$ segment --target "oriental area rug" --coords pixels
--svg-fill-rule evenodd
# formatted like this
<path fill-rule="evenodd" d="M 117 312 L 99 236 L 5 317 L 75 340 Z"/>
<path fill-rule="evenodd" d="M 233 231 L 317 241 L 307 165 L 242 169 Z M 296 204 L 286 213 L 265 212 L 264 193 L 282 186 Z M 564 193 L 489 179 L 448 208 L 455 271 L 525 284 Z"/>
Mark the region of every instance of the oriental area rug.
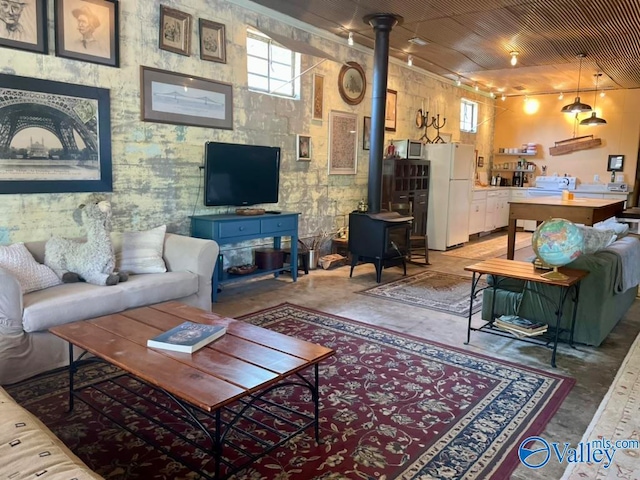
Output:
<path fill-rule="evenodd" d="M 487 240 L 474 242 L 469 243 L 462 247 L 441 253 L 442 255 L 460 257 L 464 258 L 482 260 L 499 257 L 507 254 L 507 234 Z M 515 250 L 519 250 L 531 245 L 531 240 L 532 234 L 528 232 L 516 232 Z"/>
<path fill-rule="evenodd" d="M 444 312 L 463 317 L 468 317 L 469 312 L 471 287 L 471 277 L 450 274 L 429 270 L 364 290 L 359 293 L 415 306 Z M 478 312 L 482 306 L 482 296 L 477 296 L 474 300 L 473 313 Z M 487 285 L 485 280 L 481 277 L 477 290 Z"/>
<path fill-rule="evenodd" d="M 519 463 L 516 447 L 525 437 L 541 433 L 574 384 L 572 379 L 546 372 L 497 360 L 291 304 L 283 304 L 243 317 L 244 321 L 335 349 L 336 354 L 320 364 L 320 445 L 315 444 L 312 428 L 295 437 L 231 478 L 244 480 L 343 479 L 506 479 Z M 170 438 L 153 428 L 147 429 L 148 420 L 143 416 L 125 417 L 130 428 L 151 437 L 148 441 L 139 439 L 79 401 L 71 413 L 67 413 L 67 373 L 59 371 L 6 388 L 15 399 L 37 416 L 93 470 L 107 479 L 197 479 L 199 475 L 161 454 L 153 444 L 163 444 L 175 451 L 186 448 L 181 437 Z M 309 390 L 288 388 L 273 391 L 272 400 L 283 405 L 309 407 Z M 92 382 L 118 373 L 116 367 L 99 364 L 82 366 L 79 382 Z M 213 476 L 211 454 L 195 450 L 191 455 L 207 479 Z M 266 436 L 271 425 L 256 425 L 252 433 L 257 437 Z M 184 431 L 183 436 L 187 440 L 199 432 Z M 103 408 L 109 409 L 109 398 L 105 395 Z"/>

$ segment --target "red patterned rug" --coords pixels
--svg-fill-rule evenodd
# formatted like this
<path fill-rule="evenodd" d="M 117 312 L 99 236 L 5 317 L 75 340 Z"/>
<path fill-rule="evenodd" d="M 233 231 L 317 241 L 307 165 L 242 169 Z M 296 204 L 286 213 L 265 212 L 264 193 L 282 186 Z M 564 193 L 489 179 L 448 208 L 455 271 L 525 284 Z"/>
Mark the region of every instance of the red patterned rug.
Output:
<path fill-rule="evenodd" d="M 540 433 L 575 383 L 573 379 L 493 359 L 290 304 L 284 304 L 243 317 L 244 321 L 333 348 L 338 353 L 321 364 L 320 446 L 315 444 L 311 428 L 232 478 L 250 480 L 323 479 L 427 479 L 431 478 L 506 479 L 519 463 L 516 449 L 523 438 Z M 213 476 L 213 463 L 209 454 L 187 447 L 182 439 L 162 432 L 144 417 L 113 408 L 107 395 L 98 395 L 104 409 L 126 421 L 128 426 L 150 440 L 141 440 L 79 401 L 71 414 L 65 412 L 67 401 L 67 373 L 58 371 L 8 387 L 9 394 L 38 417 L 96 472 L 109 479 L 196 479 L 198 474 L 162 454 L 152 443 L 156 442 L 189 456 L 207 476 Z M 83 366 L 80 372 L 82 382 L 95 382 L 119 373 L 115 367 L 94 363 Z M 308 390 L 287 389 L 273 391 L 271 400 L 292 405 L 309 405 Z M 200 432 L 183 429 L 184 439 L 198 436 Z M 252 430 L 257 437 L 269 434 L 266 427 Z M 165 402 L 158 393 L 158 403 Z"/>

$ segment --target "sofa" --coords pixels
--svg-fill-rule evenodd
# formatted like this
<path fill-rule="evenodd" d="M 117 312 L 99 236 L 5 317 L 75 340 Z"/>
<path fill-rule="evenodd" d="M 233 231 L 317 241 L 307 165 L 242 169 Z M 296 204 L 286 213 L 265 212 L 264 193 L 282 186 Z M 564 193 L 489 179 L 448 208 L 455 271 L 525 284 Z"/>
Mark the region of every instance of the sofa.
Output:
<path fill-rule="evenodd" d="M 219 250 L 217 242 L 168 233 L 162 233 L 159 240 L 162 258 L 167 272 L 132 274 L 127 281 L 111 286 L 100 286 L 87 283 L 65 283 L 23 294 L 22 288 L 15 275 L 6 269 L 0 268 L 0 385 L 14 383 L 45 371 L 68 365 L 68 343 L 48 332 L 49 327 L 115 313 L 129 309 L 171 300 L 176 300 L 209 311 L 211 310 L 211 280 Z M 44 263 L 45 241 L 24 243 L 37 262 Z"/>
<path fill-rule="evenodd" d="M 594 253 L 581 255 L 565 267 L 589 271 L 589 275 L 581 281 L 574 336 L 574 342 L 595 346 L 599 346 L 632 305 L 636 297 L 640 275 L 640 240 L 636 237 L 627 236 Z M 541 283 L 534 283 L 511 279 L 498 279 L 495 291 L 494 317 L 502 315 L 517 315 L 530 320 L 556 326 L 556 312 L 561 288 Z M 490 286 L 483 291 L 482 319 L 490 320 L 495 278 L 488 276 L 487 281 Z M 568 298 L 564 306 L 561 328 L 569 330 L 571 324 L 573 304 Z M 568 340 L 568 332 L 562 332 L 561 339 Z"/>
<path fill-rule="evenodd" d="M 94 473 L 59 440 L 41 421 L 18 404 L 0 387 L 0 460 L 0 478 L 7 479 L 17 479 L 36 478 L 44 480 L 72 480 L 99 479 L 103 478 Z"/>

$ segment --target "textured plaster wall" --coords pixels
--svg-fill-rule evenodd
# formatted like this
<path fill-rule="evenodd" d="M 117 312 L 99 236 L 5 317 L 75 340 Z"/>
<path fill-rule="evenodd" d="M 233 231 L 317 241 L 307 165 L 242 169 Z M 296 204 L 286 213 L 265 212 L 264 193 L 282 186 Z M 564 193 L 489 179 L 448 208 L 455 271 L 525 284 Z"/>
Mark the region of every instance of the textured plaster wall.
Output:
<path fill-rule="evenodd" d="M 193 15 L 192 55 L 187 57 L 158 49 L 159 2 L 148 0 L 120 1 L 120 69 L 55 57 L 53 53 L 53 18 L 49 20 L 50 56 L 0 48 L 0 69 L 2 73 L 101 87 L 110 89 L 114 189 L 108 195 L 114 208 L 114 230 L 137 230 L 167 224 L 169 231 L 189 234 L 189 215 L 228 212 L 227 208 L 203 207 L 202 178 L 203 145 L 207 141 L 274 145 L 282 148 L 280 203 L 267 208 L 301 212 L 300 237 L 309 237 L 323 230 L 333 231 L 346 224 L 346 216 L 366 194 L 369 152 L 362 149 L 362 124 L 364 115 L 370 116 L 373 52 L 349 47 L 340 40 L 311 34 L 288 20 L 271 18 L 231 2 L 206 0 L 163 0 L 163 4 Z M 301 98 L 293 100 L 249 92 L 246 83 L 246 28 L 257 25 L 309 43 L 330 53 L 343 61 L 357 61 L 365 69 L 369 83 L 364 101 L 355 107 L 342 102 L 336 86 L 341 64 L 326 60 L 312 71 L 325 76 L 323 121 L 311 121 L 311 74 L 301 76 Z M 392 62 L 388 87 L 398 91 L 397 130 L 390 138 L 419 138 L 423 132 L 415 127 L 415 113 L 423 102 L 438 103 L 441 113 L 447 115 L 447 126 L 441 131 L 451 133 L 454 140 L 476 144 L 481 154 L 491 151 L 493 131 L 493 100 Z M 234 130 L 222 130 L 144 122 L 140 120 L 140 65 L 203 77 L 233 84 Z M 76 237 L 84 232 L 73 220 L 72 213 L 89 193 L 0 195 L 0 244 L 49 238 L 52 234 Z M 358 113 L 358 162 L 356 175 L 328 175 L 328 116 L 331 109 Z M 197 26 L 198 17 L 226 24 L 227 64 L 200 61 Z M 480 101 L 480 129 L 477 135 L 461 135 L 459 129 L 459 101 L 462 96 Z M 295 156 L 296 133 L 312 135 L 312 162 L 297 162 Z M 238 256 L 248 257 L 249 248 L 227 253 L 226 264 Z M 301 72 L 319 62 L 318 58 L 303 56 Z M 433 138 L 436 132 L 431 128 L 428 135 Z M 54 12 L 51 0 L 48 11 Z"/>

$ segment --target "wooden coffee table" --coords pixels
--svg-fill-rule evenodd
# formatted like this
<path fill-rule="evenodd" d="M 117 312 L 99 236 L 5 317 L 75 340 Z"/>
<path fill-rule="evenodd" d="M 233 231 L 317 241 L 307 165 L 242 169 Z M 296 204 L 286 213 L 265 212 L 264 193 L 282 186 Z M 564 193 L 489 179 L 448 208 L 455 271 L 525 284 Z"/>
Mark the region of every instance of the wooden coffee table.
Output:
<path fill-rule="evenodd" d="M 125 372 L 165 393 L 186 413 L 184 421 L 204 431 L 212 448 L 206 448 L 215 459 L 215 479 L 224 478 L 246 467 L 258 458 L 252 451 L 242 462 L 232 464 L 225 459 L 223 451 L 227 444 L 227 433 L 233 430 L 236 436 L 241 419 L 245 421 L 258 402 L 269 401 L 262 395 L 275 389 L 293 386 L 309 390 L 313 404 L 313 416 L 299 411 L 300 420 L 296 423 L 291 421 L 292 412 L 287 412 L 285 420 L 292 426 L 280 440 L 266 445 L 260 455 L 267 453 L 313 425 L 316 439 L 319 443 L 319 362 L 336 353 L 331 349 L 240 321 L 224 317 L 176 302 L 168 302 L 148 307 L 134 309 L 116 314 L 54 327 L 49 331 L 69 342 L 70 366 L 70 410 L 75 397 L 84 399 L 81 394 L 86 387 L 76 389 L 73 383 L 78 361 L 73 361 L 73 349 L 74 345 L 121 369 Z M 227 326 L 227 334 L 193 354 L 188 354 L 150 348 L 146 347 L 146 340 L 187 320 Z M 163 449 L 168 455 L 191 468 L 184 460 Z M 202 415 L 207 415 L 211 422 L 202 421 Z M 233 409 L 230 405 L 239 403 L 242 407 Z"/>

